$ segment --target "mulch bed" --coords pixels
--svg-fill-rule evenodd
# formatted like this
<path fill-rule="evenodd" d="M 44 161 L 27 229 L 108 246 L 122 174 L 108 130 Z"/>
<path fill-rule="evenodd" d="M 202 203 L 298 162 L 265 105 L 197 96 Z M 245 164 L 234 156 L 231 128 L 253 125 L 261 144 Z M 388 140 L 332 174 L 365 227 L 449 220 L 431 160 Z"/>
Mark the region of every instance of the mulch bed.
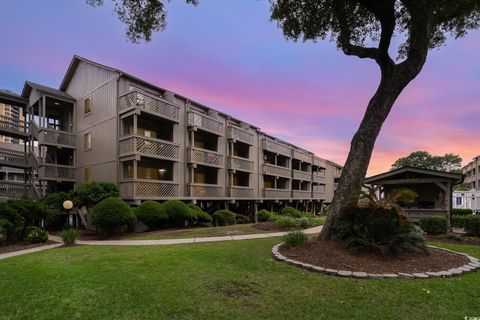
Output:
<path fill-rule="evenodd" d="M 419 250 L 414 251 L 389 257 L 384 257 L 381 253 L 373 252 L 363 252 L 354 254 L 348 251 L 343 243 L 334 240 L 328 241 L 319 241 L 315 239 L 310 241 L 304 246 L 288 248 L 284 246 L 280 246 L 280 253 L 288 258 L 326 268 L 350 271 L 354 271 L 370 273 L 410 273 L 433 272 L 441 271 L 459 267 L 471 261 L 466 257 L 438 249 L 428 247 L 429 255 Z"/>
<path fill-rule="evenodd" d="M 0 247 L 0 254 L 8 253 L 18 251 L 34 248 L 40 247 L 48 245 L 56 244 L 56 242 L 52 241 L 48 241 L 45 243 L 41 243 L 33 244 L 22 242 L 17 242 L 9 244 L 8 242 L 5 247 L 1 247 L 1 244 Z"/>

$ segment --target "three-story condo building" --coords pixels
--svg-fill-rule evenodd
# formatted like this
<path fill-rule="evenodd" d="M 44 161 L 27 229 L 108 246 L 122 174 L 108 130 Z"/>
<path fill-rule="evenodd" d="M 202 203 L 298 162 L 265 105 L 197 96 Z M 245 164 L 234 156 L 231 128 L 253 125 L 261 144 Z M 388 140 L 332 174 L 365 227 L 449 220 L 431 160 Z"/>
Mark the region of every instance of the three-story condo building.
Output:
<path fill-rule="evenodd" d="M 266 207 L 290 203 L 312 211 L 323 202 L 330 203 L 342 166 L 316 156 L 312 153 L 264 133 L 257 127 L 142 80 L 120 70 L 102 65 L 75 55 L 58 90 L 27 81 L 20 96 L 3 92 L 0 96 L 0 101 L 24 109 L 25 121 L 0 117 L 0 134 L 25 141 L 24 151 L 12 151 L 0 147 L 0 164 L 25 169 L 24 189 L 0 181 L 0 189 L 14 198 L 26 192 L 33 197 L 40 197 L 48 192 L 73 189 L 75 185 L 94 180 L 115 182 L 119 185 L 122 198 L 136 205 L 143 200 L 157 200 L 178 199 L 202 203 L 205 207 L 227 205 L 245 206 L 248 210 L 260 204 Z"/>

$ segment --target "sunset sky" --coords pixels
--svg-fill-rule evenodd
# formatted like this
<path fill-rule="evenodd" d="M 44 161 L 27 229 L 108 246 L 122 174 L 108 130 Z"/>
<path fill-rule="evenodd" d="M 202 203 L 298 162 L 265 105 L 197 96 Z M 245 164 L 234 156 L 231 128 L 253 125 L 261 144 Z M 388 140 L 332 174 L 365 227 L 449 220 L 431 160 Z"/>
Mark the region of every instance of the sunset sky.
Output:
<path fill-rule="evenodd" d="M 174 91 L 260 127 L 263 131 L 315 152 L 319 156 L 343 164 L 348 153 L 350 141 L 358 126 L 366 106 L 378 83 L 379 73 L 375 62 L 345 56 L 328 41 L 302 43 L 285 40 L 274 22 L 269 21 L 269 5 L 267 0 L 202 0 L 197 8 L 177 0 L 168 5 L 168 25 L 166 31 L 155 34 L 151 43 L 131 44 L 126 40 L 123 26 L 112 13 L 108 0 L 103 8 L 91 8 L 82 0 L 59 1 L 15 0 L 1 0 L 0 38 L 2 42 L 0 53 L 0 87 L 20 92 L 26 79 L 54 87 L 58 87 L 74 54 L 123 70 L 164 88 Z M 446 46 L 432 52 L 421 74 L 403 93 L 385 124 L 376 145 L 368 174 L 378 173 L 389 168 L 396 159 L 417 150 L 426 150 L 433 154 L 458 153 L 464 160 L 464 164 L 480 153 L 480 32 L 472 32 L 466 38 L 448 41 Z"/>

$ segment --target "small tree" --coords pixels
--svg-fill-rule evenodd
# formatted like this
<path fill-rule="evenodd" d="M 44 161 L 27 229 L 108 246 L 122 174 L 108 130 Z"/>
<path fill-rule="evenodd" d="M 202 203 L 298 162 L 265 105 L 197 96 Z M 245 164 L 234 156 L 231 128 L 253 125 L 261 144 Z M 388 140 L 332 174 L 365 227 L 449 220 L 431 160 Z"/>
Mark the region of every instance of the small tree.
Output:
<path fill-rule="evenodd" d="M 49 207 L 41 203 L 26 199 L 21 199 L 19 200 L 11 200 L 7 202 L 7 206 L 8 206 L 15 211 L 15 218 L 19 222 L 18 217 L 21 217 L 22 229 L 20 235 L 20 239 L 23 240 L 26 234 L 26 230 L 28 226 L 38 225 L 42 221 L 47 221 L 53 218 L 55 214 Z"/>
<path fill-rule="evenodd" d="M 458 155 L 452 153 L 446 154 L 442 156 L 438 156 L 432 155 L 426 151 L 416 151 L 407 156 L 397 159 L 392 165 L 392 169 L 397 169 L 408 166 L 413 167 L 433 170 L 444 171 L 453 171 L 457 170 L 461 168 L 462 158 Z"/>

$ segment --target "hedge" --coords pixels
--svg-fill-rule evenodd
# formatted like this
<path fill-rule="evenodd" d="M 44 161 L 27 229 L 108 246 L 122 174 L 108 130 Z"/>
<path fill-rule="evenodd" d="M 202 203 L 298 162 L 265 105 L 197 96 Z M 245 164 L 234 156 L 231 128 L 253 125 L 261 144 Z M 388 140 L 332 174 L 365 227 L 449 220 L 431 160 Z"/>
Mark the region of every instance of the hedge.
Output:
<path fill-rule="evenodd" d="M 263 209 L 257 212 L 257 221 L 260 222 L 264 222 L 268 221 L 272 219 L 274 215 L 273 213 L 265 209 Z"/>
<path fill-rule="evenodd" d="M 468 236 L 480 236 L 480 215 L 468 215 L 464 222 L 464 228 Z"/>
<path fill-rule="evenodd" d="M 300 218 L 302 215 L 302 213 L 298 210 L 290 206 L 286 206 L 277 214 L 284 216 L 288 216 L 294 218 Z"/>
<path fill-rule="evenodd" d="M 141 203 L 141 204 L 135 211 L 137 218 L 142 221 L 151 229 L 156 229 L 162 227 L 166 225 L 168 220 L 168 216 L 164 207 L 159 203 L 155 201 L 148 200 Z"/>
<path fill-rule="evenodd" d="M 196 218 L 197 222 L 204 223 L 211 223 L 213 220 L 211 216 L 206 212 L 204 211 L 198 206 L 194 204 L 189 204 L 188 206 L 191 210 L 196 216 Z"/>
<path fill-rule="evenodd" d="M 420 226 L 422 230 L 428 234 L 436 235 L 439 234 L 443 234 L 447 233 L 448 229 L 448 221 L 446 217 L 442 217 L 433 216 L 429 217 L 422 217 L 420 220 Z"/>
<path fill-rule="evenodd" d="M 218 210 L 213 214 L 214 222 L 215 220 L 215 225 L 224 225 L 224 226 L 237 224 L 236 223 L 236 218 L 235 220 L 236 215 L 234 212 L 227 210 Z"/>
<path fill-rule="evenodd" d="M 121 233 L 127 228 L 133 228 L 136 221 L 136 218 L 130 207 L 126 202 L 119 198 L 113 197 L 109 197 L 99 202 L 94 208 L 92 214 L 92 223 L 98 227 L 104 232 L 108 234 Z"/>
<path fill-rule="evenodd" d="M 197 214 L 185 203 L 179 200 L 167 200 L 162 204 L 168 216 L 168 220 L 170 225 L 175 226 L 185 227 L 186 224 L 191 225 L 195 223 L 197 218 Z"/>
<path fill-rule="evenodd" d="M 464 216 L 467 215 L 471 215 L 473 214 L 473 210 L 471 209 L 452 209 L 452 215 L 460 215 Z"/>

